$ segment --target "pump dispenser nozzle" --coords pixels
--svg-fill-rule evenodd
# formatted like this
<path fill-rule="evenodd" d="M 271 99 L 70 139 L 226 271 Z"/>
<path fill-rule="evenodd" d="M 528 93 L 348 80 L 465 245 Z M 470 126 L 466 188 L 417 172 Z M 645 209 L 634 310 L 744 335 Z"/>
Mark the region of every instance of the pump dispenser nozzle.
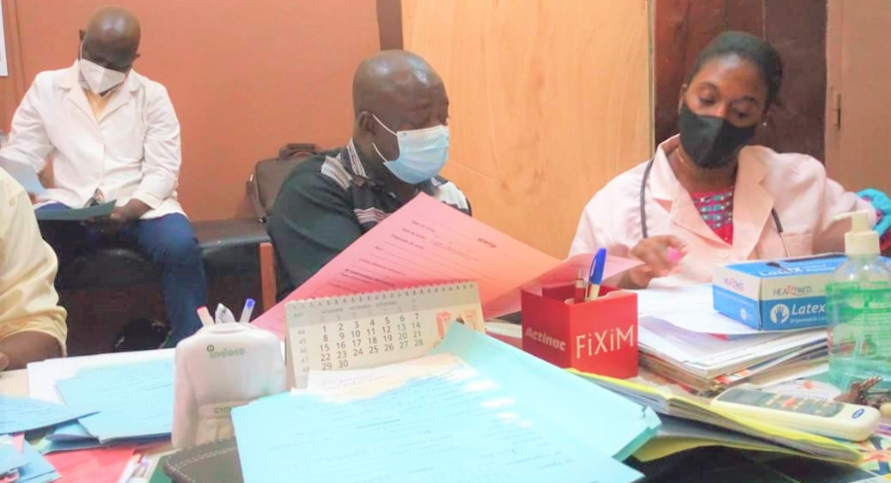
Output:
<path fill-rule="evenodd" d="M 851 230 L 845 236 L 845 250 L 847 255 L 880 255 L 880 241 L 879 234 L 870 227 L 868 211 L 862 210 L 837 215 L 833 220 L 838 221 L 848 218 L 851 218 Z"/>

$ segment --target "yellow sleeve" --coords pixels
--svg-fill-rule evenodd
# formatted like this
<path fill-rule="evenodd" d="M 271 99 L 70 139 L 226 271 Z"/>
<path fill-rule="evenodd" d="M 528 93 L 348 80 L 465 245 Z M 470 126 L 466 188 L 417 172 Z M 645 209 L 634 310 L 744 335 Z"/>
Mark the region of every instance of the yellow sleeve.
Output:
<path fill-rule="evenodd" d="M 45 333 L 58 340 L 62 353 L 66 353 L 67 328 L 66 323 L 67 312 L 58 303 L 58 295 L 54 287 L 54 281 L 58 266 L 57 257 L 49 245 L 42 239 L 29 197 L 22 187 L 4 171 L 0 169 L 0 340 L 20 332 L 31 331 Z"/>

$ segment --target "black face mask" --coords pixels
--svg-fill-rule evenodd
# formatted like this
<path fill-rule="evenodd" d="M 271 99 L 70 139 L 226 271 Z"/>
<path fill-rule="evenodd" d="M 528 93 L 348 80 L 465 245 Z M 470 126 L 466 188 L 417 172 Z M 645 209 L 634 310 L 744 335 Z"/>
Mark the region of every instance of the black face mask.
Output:
<path fill-rule="evenodd" d="M 697 115 L 690 111 L 684 102 L 680 111 L 678 123 L 681 143 L 694 164 L 704 169 L 717 169 L 726 167 L 732 163 L 739 150 L 746 145 L 755 133 L 756 125 L 744 128 L 735 126 L 724 119 L 711 116 Z"/>

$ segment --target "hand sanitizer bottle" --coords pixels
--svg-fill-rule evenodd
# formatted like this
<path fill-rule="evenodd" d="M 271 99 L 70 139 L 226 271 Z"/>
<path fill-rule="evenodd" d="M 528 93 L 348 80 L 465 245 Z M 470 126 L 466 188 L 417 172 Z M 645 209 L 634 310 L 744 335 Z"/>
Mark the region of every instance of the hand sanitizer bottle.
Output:
<path fill-rule="evenodd" d="M 234 430 L 230 415 L 231 409 L 261 397 L 285 391 L 285 366 L 280 343 L 272 333 L 245 323 L 232 322 L 207 325 L 178 344 L 175 351 L 174 408 L 174 418 L 172 432 L 172 443 L 178 450 L 234 437 Z"/>
<path fill-rule="evenodd" d="M 830 379 L 843 391 L 847 391 L 852 383 L 865 380 L 875 376 L 881 377 L 886 386 L 891 383 L 891 264 L 880 256 L 879 234 L 869 227 L 867 210 L 839 215 L 836 220 L 851 217 L 852 229 L 845 235 L 845 244 L 848 260 L 836 269 L 826 287 L 826 310 L 829 323 L 829 345 Z"/>

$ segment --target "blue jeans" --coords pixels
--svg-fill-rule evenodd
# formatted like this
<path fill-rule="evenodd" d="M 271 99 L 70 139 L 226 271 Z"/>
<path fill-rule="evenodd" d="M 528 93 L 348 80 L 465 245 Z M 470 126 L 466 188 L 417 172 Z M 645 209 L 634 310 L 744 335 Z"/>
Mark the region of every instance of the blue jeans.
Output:
<path fill-rule="evenodd" d="M 187 218 L 180 214 L 170 214 L 159 218 L 134 221 L 125 225 L 112 237 L 104 237 L 95 227 L 83 226 L 75 222 L 56 222 L 42 223 L 41 228 L 44 237 L 57 253 L 61 263 L 105 243 L 134 247 L 160 270 L 166 315 L 172 329 L 168 343 L 169 347 L 202 328 L 196 310 L 206 304 L 206 276 L 200 251 L 191 225 Z M 71 209 L 65 205 L 56 203 L 42 207 L 37 211 Z"/>

